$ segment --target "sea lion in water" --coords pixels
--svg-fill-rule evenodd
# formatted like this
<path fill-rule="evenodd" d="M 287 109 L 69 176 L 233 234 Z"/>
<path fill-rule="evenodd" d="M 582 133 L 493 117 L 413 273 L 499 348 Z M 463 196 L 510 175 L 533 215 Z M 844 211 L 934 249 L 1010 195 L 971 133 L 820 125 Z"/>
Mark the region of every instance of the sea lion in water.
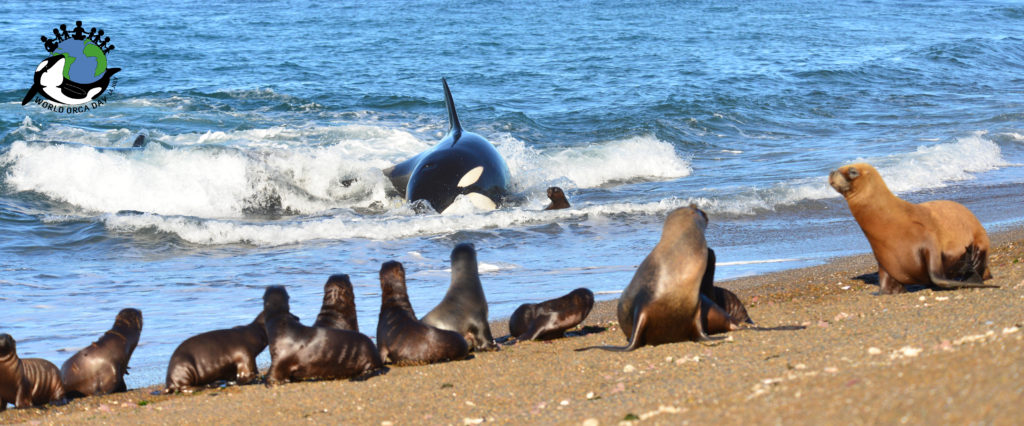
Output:
<path fill-rule="evenodd" d="M 621 296 L 618 305 L 619 325 L 629 341 L 625 347 L 602 346 L 582 348 L 577 350 L 598 349 L 628 351 L 644 346 L 684 341 L 705 340 L 707 334 L 730 331 L 738 328 L 733 319 L 711 299 L 700 293 L 700 287 L 707 272 L 708 250 L 704 234 L 708 222 L 706 213 L 692 206 L 677 209 L 669 213 L 664 225 L 660 241 L 639 266 L 633 278 Z"/>
<path fill-rule="evenodd" d="M 377 341 L 381 358 L 400 365 L 425 364 L 448 360 L 460 360 L 468 357 L 469 347 L 465 339 L 458 333 L 429 326 L 416 319 L 414 311 L 408 299 L 404 269 L 400 262 L 388 261 L 381 266 L 380 277 L 382 293 L 382 302 L 377 331 Z"/>
<path fill-rule="evenodd" d="M 353 377 L 375 372 L 383 367 L 383 363 L 371 339 L 356 331 L 319 327 L 307 327 L 299 323 L 296 317 L 290 314 L 289 297 L 283 286 L 271 286 L 266 289 L 264 296 L 265 324 L 271 358 L 271 365 L 266 376 L 266 386 L 306 379 L 337 379 Z"/>
<path fill-rule="evenodd" d="M 473 350 L 488 350 L 497 349 L 492 336 L 488 321 L 488 308 L 479 275 L 475 249 L 472 243 L 460 243 L 453 249 L 450 256 L 452 269 L 449 289 L 440 303 L 420 320 L 425 324 L 444 330 L 454 331 L 462 335 Z"/>
<path fill-rule="evenodd" d="M 64 362 L 61 368 L 61 375 L 65 388 L 69 397 L 100 395 L 116 392 L 123 392 L 127 390 L 123 377 L 127 372 L 130 359 L 138 343 L 143 325 L 142 311 L 127 307 L 119 312 L 111 329 L 106 332 L 96 341 L 81 350 Z"/>
<path fill-rule="evenodd" d="M 46 360 L 35 358 L 22 359 L 18 357 L 16 349 L 16 341 L 8 334 L 0 334 L 0 412 L 5 410 L 8 403 L 14 404 L 16 408 L 22 408 L 40 405 L 64 400 L 65 393 L 58 368 L 52 363 Z"/>
<path fill-rule="evenodd" d="M 896 197 L 889 189 L 876 169 L 864 162 L 845 166 L 830 172 L 829 184 L 846 199 L 851 212 L 867 238 L 878 263 L 880 292 L 886 294 L 906 292 L 905 286 L 914 284 L 929 285 L 945 289 L 965 287 L 996 287 L 982 283 L 992 277 L 987 265 L 987 257 L 990 243 L 986 231 L 975 216 L 964 206 L 953 201 L 939 200 L 913 204 Z"/>
<path fill-rule="evenodd" d="M 510 334 L 520 340 L 548 340 L 563 337 L 565 331 L 578 325 L 589 315 L 594 303 L 594 294 L 587 288 L 577 288 L 565 296 L 535 304 L 523 304 L 516 309 L 510 318 L 509 323 Z"/>
<path fill-rule="evenodd" d="M 547 190 L 547 195 L 551 202 L 544 210 L 553 210 L 569 208 L 570 204 L 567 199 L 562 189 L 558 187 L 549 187 Z"/>
<path fill-rule="evenodd" d="M 208 385 L 220 380 L 233 381 L 242 384 L 249 383 L 258 376 L 259 372 L 256 362 L 256 356 L 264 350 L 268 343 L 265 327 L 265 318 L 262 312 L 249 324 L 228 329 L 223 329 L 206 332 L 188 338 L 177 347 L 171 356 L 166 375 L 166 392 L 177 392 L 191 388 Z"/>
<path fill-rule="evenodd" d="M 342 274 L 337 274 L 329 277 L 324 286 L 324 296 L 321 310 L 313 326 L 318 327 L 326 327 L 344 330 L 359 331 L 355 306 L 353 288 L 348 275 Z"/>
<path fill-rule="evenodd" d="M 708 298 L 723 309 L 736 324 L 744 323 L 749 324 L 754 324 L 739 297 L 727 289 L 713 285 L 716 259 L 715 251 L 708 247 L 708 252 L 707 269 L 701 283 L 700 291 L 703 296 Z"/>

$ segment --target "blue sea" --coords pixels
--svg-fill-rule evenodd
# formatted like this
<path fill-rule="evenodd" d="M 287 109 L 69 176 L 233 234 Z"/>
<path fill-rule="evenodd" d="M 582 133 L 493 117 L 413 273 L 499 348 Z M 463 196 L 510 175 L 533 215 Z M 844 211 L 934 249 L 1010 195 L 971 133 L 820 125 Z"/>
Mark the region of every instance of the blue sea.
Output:
<path fill-rule="evenodd" d="M 833 257 L 870 252 L 844 201 L 826 183 L 830 169 L 860 160 L 875 164 L 892 189 L 908 200 L 952 199 L 968 205 L 992 233 L 1024 222 L 1024 4 L 1017 2 L 949 1 L 754 2 L 482 1 L 357 2 L 259 1 L 240 7 L 233 2 L 34 2 L 11 0 L 0 5 L 6 59 L 0 65 L 0 331 L 15 336 L 21 357 L 43 357 L 58 365 L 108 330 L 120 308 L 141 308 L 146 324 L 131 363 L 130 388 L 161 383 L 173 348 L 192 334 L 248 323 L 258 314 L 266 285 L 287 285 L 294 313 L 309 324 L 319 311 L 323 285 L 330 274 L 347 273 L 355 285 L 360 327 L 374 336 L 380 299 L 377 274 L 381 263 L 393 259 L 405 263 L 413 307 L 422 316 L 440 300 L 449 285 L 449 252 L 459 242 L 475 243 L 492 320 L 507 316 L 520 304 L 556 297 L 582 285 L 613 300 L 658 239 L 667 212 L 694 203 L 710 215 L 707 239 L 718 255 L 719 280 L 822 263 Z M 400 198 L 381 171 L 433 145 L 448 131 L 441 78 L 448 79 L 464 129 L 484 135 L 508 161 L 517 202 L 489 213 L 464 207 L 446 215 L 418 213 Z M 34 68 L 48 55 L 39 37 L 78 20 L 104 31 L 116 48 L 107 55 L 108 66 L 122 68 L 105 105 L 74 115 L 20 103 L 32 83 Z M 573 208 L 544 211 L 547 186 L 564 187 Z M 127 147 L 139 133 L 153 141 L 142 151 L 97 150 L 92 147 Z"/>

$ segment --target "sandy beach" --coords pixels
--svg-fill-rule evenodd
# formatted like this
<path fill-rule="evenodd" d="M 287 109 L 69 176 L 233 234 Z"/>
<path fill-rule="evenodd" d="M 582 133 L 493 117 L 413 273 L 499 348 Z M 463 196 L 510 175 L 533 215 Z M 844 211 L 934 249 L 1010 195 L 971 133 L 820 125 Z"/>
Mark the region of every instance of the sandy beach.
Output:
<path fill-rule="evenodd" d="M 757 325 L 770 330 L 742 330 L 710 343 L 681 343 L 642 348 L 631 353 L 574 352 L 579 347 L 626 342 L 615 321 L 615 301 L 599 302 L 580 330 L 553 342 L 522 342 L 502 346 L 500 351 L 475 354 L 470 360 L 415 367 L 393 367 L 385 374 L 362 382 L 334 381 L 295 383 L 269 389 L 261 384 L 208 389 L 190 394 L 153 395 L 160 386 L 132 390 L 126 393 L 81 399 L 59 407 L 12 409 L 0 414 L 0 422 L 40 424 L 101 423 L 270 423 L 416 424 L 553 423 L 563 424 L 678 423 L 890 424 L 955 423 L 1014 424 L 1024 417 L 1024 236 L 1024 228 L 992 235 L 991 269 L 1000 288 L 946 291 L 921 290 L 894 296 L 878 296 L 873 257 L 865 255 L 839 259 L 820 266 L 718 283 L 740 295 Z M 495 336 L 507 335 L 507 325 L 495 322 Z"/>

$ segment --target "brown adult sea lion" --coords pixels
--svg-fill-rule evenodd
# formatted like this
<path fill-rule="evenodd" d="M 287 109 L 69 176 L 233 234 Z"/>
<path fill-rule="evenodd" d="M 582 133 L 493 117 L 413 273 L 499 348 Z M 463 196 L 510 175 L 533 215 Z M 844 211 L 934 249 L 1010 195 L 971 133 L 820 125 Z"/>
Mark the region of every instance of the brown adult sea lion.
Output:
<path fill-rule="evenodd" d="M 388 261 L 381 266 L 380 278 L 382 293 L 382 303 L 377 330 L 377 342 L 381 358 L 398 365 L 425 364 L 449 360 L 460 360 L 468 357 L 469 347 L 465 339 L 458 333 L 429 326 L 416 319 L 414 311 L 408 299 L 404 269 L 400 262 Z"/>
<path fill-rule="evenodd" d="M 106 332 L 96 341 L 81 350 L 64 362 L 61 368 L 61 375 L 68 397 L 76 397 L 107 394 L 114 392 L 123 392 L 127 390 L 123 377 L 127 373 L 129 360 L 138 343 L 143 325 L 142 311 L 127 307 L 119 312 L 111 329 Z"/>
<path fill-rule="evenodd" d="M 569 208 L 570 204 L 567 199 L 562 189 L 558 187 L 549 187 L 547 190 L 547 195 L 551 202 L 544 210 L 553 210 Z"/>
<path fill-rule="evenodd" d="M 170 358 L 165 381 L 167 392 L 177 392 L 195 387 L 205 386 L 221 380 L 234 381 L 240 384 L 249 383 L 258 376 L 259 372 L 256 362 L 256 357 L 268 344 L 265 327 L 264 315 L 262 311 L 250 324 L 229 329 L 223 329 L 206 332 L 188 338 L 177 347 Z"/>
<path fill-rule="evenodd" d="M 348 275 L 342 274 L 337 274 L 329 277 L 324 286 L 324 296 L 321 310 L 313 326 L 318 327 L 326 327 L 344 330 L 359 331 L 355 306 L 353 288 Z"/>
<path fill-rule="evenodd" d="M 577 350 L 598 349 L 628 351 L 644 346 L 684 341 L 706 340 L 708 334 L 730 331 L 738 328 L 733 319 L 711 299 L 700 293 L 700 287 L 709 271 L 713 274 L 713 269 L 707 267 L 709 257 L 704 232 L 708 223 L 706 213 L 692 206 L 677 209 L 669 213 L 664 225 L 661 238 L 650 254 L 643 260 L 630 283 L 623 292 L 618 304 L 619 325 L 630 342 L 624 347 L 603 346 L 582 348 Z"/>
<path fill-rule="evenodd" d="M 594 294 L 587 288 L 578 288 L 568 294 L 558 298 L 535 304 L 523 304 L 516 309 L 510 318 L 509 323 L 510 334 L 520 340 L 547 340 L 559 338 L 564 336 L 565 331 L 578 325 L 587 317 L 594 304 Z"/>
<path fill-rule="evenodd" d="M 945 289 L 967 287 L 995 287 L 982 282 L 992 277 L 986 263 L 990 244 L 986 231 L 978 220 L 966 207 L 953 201 L 939 200 L 913 204 L 896 197 L 888 188 L 877 170 L 869 164 L 859 163 L 845 166 L 831 172 L 829 178 L 830 185 L 845 198 L 852 213 L 868 240 L 879 266 L 880 293 L 886 294 L 906 292 L 905 286 L 914 284 L 929 285 Z"/>
<path fill-rule="evenodd" d="M 440 303 L 420 320 L 425 324 L 444 330 L 454 331 L 462 335 L 473 350 L 492 350 L 497 348 L 492 336 L 488 321 L 488 307 L 479 276 L 475 247 L 470 243 L 460 243 L 451 251 L 451 281 L 448 291 Z"/>
<path fill-rule="evenodd" d="M 367 375 L 383 368 L 383 363 L 372 341 L 367 336 L 355 331 L 321 327 L 309 327 L 301 325 L 297 318 L 290 314 L 289 297 L 283 286 L 271 286 L 266 289 L 264 296 L 265 324 L 271 358 L 271 364 L 266 377 L 267 386 L 293 381 L 311 379 L 339 379 Z"/>
<path fill-rule="evenodd" d="M 60 372 L 54 364 L 43 359 L 31 358 L 22 359 L 18 357 L 16 349 L 16 341 L 8 334 L 0 334 L 0 411 L 5 411 L 8 403 L 14 404 L 16 408 L 22 408 L 63 401 L 65 397 L 65 392 L 60 377 Z"/>

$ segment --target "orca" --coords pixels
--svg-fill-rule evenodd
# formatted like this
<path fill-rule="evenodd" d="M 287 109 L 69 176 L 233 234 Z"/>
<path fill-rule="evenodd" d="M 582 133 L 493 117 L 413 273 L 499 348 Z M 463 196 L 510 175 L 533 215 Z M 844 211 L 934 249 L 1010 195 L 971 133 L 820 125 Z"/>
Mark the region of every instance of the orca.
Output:
<path fill-rule="evenodd" d="M 64 78 L 63 71 L 66 58 L 62 55 L 56 55 L 44 59 L 37 67 L 34 77 L 34 82 L 23 100 L 22 105 L 26 105 L 38 94 L 53 102 L 64 105 L 78 105 L 86 103 L 100 96 L 106 89 L 109 84 L 111 76 L 118 72 L 121 68 L 110 68 L 106 69 L 103 76 L 93 83 L 81 84 Z"/>
<path fill-rule="evenodd" d="M 410 202 L 425 200 L 438 212 L 443 213 L 460 195 L 464 195 L 478 208 L 492 210 L 498 208 L 509 193 L 510 175 L 506 162 L 492 144 L 478 134 L 463 130 L 458 118 L 455 105 L 447 81 L 442 78 L 450 128 L 446 136 L 433 147 L 384 171 L 396 189 Z"/>

